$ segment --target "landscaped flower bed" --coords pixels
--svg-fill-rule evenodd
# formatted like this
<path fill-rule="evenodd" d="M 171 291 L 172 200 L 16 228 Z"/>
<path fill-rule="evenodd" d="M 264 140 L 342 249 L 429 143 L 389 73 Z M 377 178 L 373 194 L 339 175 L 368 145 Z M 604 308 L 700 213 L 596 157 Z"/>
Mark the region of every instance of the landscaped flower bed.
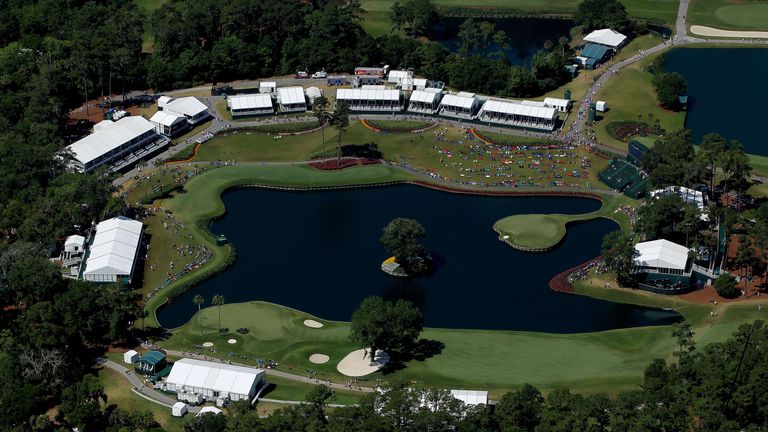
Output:
<path fill-rule="evenodd" d="M 371 165 L 381 163 L 379 159 L 363 158 L 346 158 L 339 160 L 333 160 L 313 161 L 308 164 L 310 167 L 322 170 L 338 170 L 354 166 Z"/>
<path fill-rule="evenodd" d="M 622 121 L 618 122 L 611 122 L 606 127 L 606 131 L 614 138 L 623 142 L 627 142 L 631 137 L 638 135 L 644 136 L 651 135 L 655 135 L 659 132 L 651 126 L 643 122 L 627 121 Z"/>

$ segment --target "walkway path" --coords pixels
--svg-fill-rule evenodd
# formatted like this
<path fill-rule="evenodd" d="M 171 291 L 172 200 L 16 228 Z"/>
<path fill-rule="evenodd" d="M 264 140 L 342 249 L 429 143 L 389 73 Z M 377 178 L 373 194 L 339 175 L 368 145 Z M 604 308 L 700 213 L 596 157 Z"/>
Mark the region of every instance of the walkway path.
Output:
<path fill-rule="evenodd" d="M 178 401 L 150 387 L 145 386 L 141 378 L 132 371 L 125 367 L 111 360 L 104 358 L 98 358 L 95 362 L 117 372 L 128 380 L 133 387 L 133 391 L 138 395 L 153 402 L 170 408 Z M 189 412 L 197 413 L 201 407 L 190 407 L 188 407 Z"/>

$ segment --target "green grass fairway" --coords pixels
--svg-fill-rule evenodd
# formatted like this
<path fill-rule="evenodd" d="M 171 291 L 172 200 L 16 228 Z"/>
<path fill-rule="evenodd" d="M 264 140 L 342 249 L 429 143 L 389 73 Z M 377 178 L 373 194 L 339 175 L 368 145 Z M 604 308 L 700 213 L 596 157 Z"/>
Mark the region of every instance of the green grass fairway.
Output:
<path fill-rule="evenodd" d="M 616 392 L 634 387 L 640 382 L 644 368 L 653 358 L 669 358 L 675 346 L 668 327 L 647 327 L 583 334 L 554 334 L 508 331 L 462 330 L 428 328 L 422 333 L 423 338 L 442 342 L 445 346 L 441 353 L 423 361 L 410 361 L 403 370 L 388 374 L 369 375 L 369 383 L 380 377 L 387 381 L 408 380 L 444 387 L 489 389 L 496 398 L 506 390 L 530 382 L 546 390 L 563 386 L 578 392 Z M 261 302 L 222 305 L 222 326 L 230 328 L 247 327 L 252 331 L 244 335 L 233 333 L 221 336 L 217 333 L 218 313 L 215 307 L 205 308 L 185 325 L 173 331 L 173 335 L 161 346 L 174 349 L 191 349 L 194 344 L 211 340 L 225 360 L 229 351 L 250 356 L 248 362 L 255 358 L 271 358 L 280 362 L 280 369 L 301 374 L 307 369 L 318 370 L 320 378 L 343 382 L 347 379 L 336 372 L 335 366 L 346 353 L 357 348 L 347 340 L 348 324 L 323 320 L 289 308 Z M 694 305 L 659 296 L 625 290 L 609 290 L 594 288 L 589 295 L 657 307 L 675 307 L 693 324 L 700 344 L 724 340 L 742 323 L 768 315 L 768 309 L 758 310 L 756 306 L 733 306 L 726 308 L 717 325 L 711 328 L 704 322 L 713 306 L 707 305 Z M 278 383 L 275 394 L 288 399 L 299 398 L 305 389 L 295 389 L 288 383 Z M 325 353 L 332 359 L 326 365 L 314 365 L 307 360 L 312 353 Z M 301 323 L 306 318 L 313 318 L 325 324 L 322 329 L 310 329 Z M 353 402 L 358 394 L 338 395 L 338 403 Z M 238 344 L 230 345 L 224 341 L 230 338 L 238 339 Z M 525 305 L 511 305 L 510 314 L 517 308 Z M 198 326 L 203 323 L 203 337 Z"/>
<path fill-rule="evenodd" d="M 507 240 L 512 246 L 525 250 L 547 250 L 556 245 L 561 241 L 566 232 L 566 225 L 571 219 L 571 215 L 553 214 L 549 215 L 545 214 L 525 214 L 509 216 L 498 221 L 494 225 L 494 229 L 502 236 L 510 236 Z"/>
<path fill-rule="evenodd" d="M 611 76 L 598 93 L 596 99 L 606 101 L 609 108 L 608 112 L 604 113 L 595 126 L 598 140 L 602 143 L 622 151 L 627 151 L 627 143 L 622 142 L 610 136 L 606 130 L 606 125 L 613 121 L 638 121 L 638 115 L 642 116 L 641 121 L 648 121 L 648 114 L 651 113 L 655 119 L 659 119 L 661 127 L 670 132 L 684 127 L 685 112 L 673 112 L 662 109 L 658 103 L 655 90 L 652 84 L 652 75 L 642 69 L 653 61 L 655 55 L 646 58 L 621 70 L 618 75 Z"/>
<path fill-rule="evenodd" d="M 693 0 L 690 5 L 686 22 L 690 25 L 700 25 L 729 30 L 768 30 L 768 3 L 761 0 Z"/>

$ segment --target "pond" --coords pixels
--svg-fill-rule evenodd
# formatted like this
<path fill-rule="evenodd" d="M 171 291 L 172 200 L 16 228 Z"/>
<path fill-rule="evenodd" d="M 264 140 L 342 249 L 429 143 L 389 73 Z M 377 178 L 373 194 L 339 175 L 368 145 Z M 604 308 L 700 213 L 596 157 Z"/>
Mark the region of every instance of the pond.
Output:
<path fill-rule="evenodd" d="M 587 332 L 627 327 L 668 324 L 677 320 L 676 313 L 608 302 L 582 296 L 555 293 L 548 288 L 548 280 L 557 273 L 599 255 L 602 237 L 618 227 L 613 221 L 601 219 L 570 226 L 564 242 L 553 251 L 543 254 L 519 252 L 499 241 L 491 226 L 498 219 L 511 214 L 530 213 L 582 213 L 599 209 L 599 201 L 582 198 L 539 198 L 470 196 L 453 194 L 410 185 L 379 188 L 304 192 L 252 189 L 234 189 L 223 196 L 228 214 L 212 226 L 214 234 L 225 234 L 237 250 L 237 260 L 232 267 L 191 290 L 175 302 L 159 310 L 158 317 L 163 326 L 173 328 L 185 324 L 196 311 L 192 296 L 202 294 L 208 306 L 214 293 L 223 295 L 227 303 L 261 300 L 296 308 L 324 319 L 348 321 L 363 297 L 378 295 L 389 299 L 408 298 L 422 309 L 426 327 L 501 329 L 564 333 Z M 394 217 L 411 217 L 422 223 L 427 231 L 425 244 L 440 265 L 433 275 L 408 280 L 387 276 L 380 269 L 380 263 L 389 256 L 379 243 L 382 228 Z"/>
<path fill-rule="evenodd" d="M 678 72 L 684 76 L 688 84 L 689 103 L 685 126 L 693 131 L 694 143 L 698 144 L 705 134 L 714 132 L 719 133 L 728 139 L 737 139 L 741 141 L 747 153 L 762 155 L 768 155 L 768 144 L 765 143 L 763 125 L 765 110 L 761 98 L 768 93 L 768 84 L 763 76 L 768 67 L 768 49 L 681 48 L 673 50 L 665 56 L 665 70 Z"/>
<path fill-rule="evenodd" d="M 561 36 L 570 37 L 570 29 L 575 26 L 575 22 L 567 19 L 533 18 L 474 18 L 475 21 L 489 21 L 495 23 L 497 29 L 506 32 L 510 41 L 510 47 L 504 51 L 511 64 L 525 66 L 529 65 L 535 53 L 544 47 L 544 41 L 549 40 L 556 44 Z M 439 23 L 431 29 L 431 38 L 452 51 L 458 51 L 460 44 L 458 34 L 460 25 L 468 18 L 462 17 L 442 17 Z"/>

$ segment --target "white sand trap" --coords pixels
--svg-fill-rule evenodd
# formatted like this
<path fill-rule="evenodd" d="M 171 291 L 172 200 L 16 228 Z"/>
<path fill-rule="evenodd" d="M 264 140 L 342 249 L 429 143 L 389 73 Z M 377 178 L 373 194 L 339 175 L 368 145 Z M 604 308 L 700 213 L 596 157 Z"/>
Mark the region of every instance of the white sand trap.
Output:
<path fill-rule="evenodd" d="M 358 377 L 367 375 L 377 371 L 389 361 L 389 356 L 383 351 L 379 350 L 376 354 L 375 362 L 371 362 L 369 356 L 367 355 L 363 357 L 365 350 L 360 349 L 350 353 L 341 360 L 337 366 L 337 370 L 344 375 L 354 377 Z"/>
<path fill-rule="evenodd" d="M 311 328 L 322 328 L 323 324 L 315 320 L 309 319 L 307 319 L 303 321 L 304 325 Z"/>
<path fill-rule="evenodd" d="M 237 342 L 237 340 L 235 339 L 228 339 L 227 343 L 228 342 L 230 344 L 236 344 Z"/>
<path fill-rule="evenodd" d="M 327 363 L 330 359 L 328 355 L 316 353 L 314 354 L 313 354 L 309 357 L 309 361 L 315 364 L 322 364 Z"/>
<path fill-rule="evenodd" d="M 691 33 L 702 36 L 715 37 L 747 38 L 768 38 L 768 32 L 764 31 L 737 31 L 725 30 L 706 26 L 692 25 L 690 28 Z"/>
<path fill-rule="evenodd" d="M 201 345 L 204 347 L 211 347 L 215 345 L 211 342 L 205 342 Z"/>

